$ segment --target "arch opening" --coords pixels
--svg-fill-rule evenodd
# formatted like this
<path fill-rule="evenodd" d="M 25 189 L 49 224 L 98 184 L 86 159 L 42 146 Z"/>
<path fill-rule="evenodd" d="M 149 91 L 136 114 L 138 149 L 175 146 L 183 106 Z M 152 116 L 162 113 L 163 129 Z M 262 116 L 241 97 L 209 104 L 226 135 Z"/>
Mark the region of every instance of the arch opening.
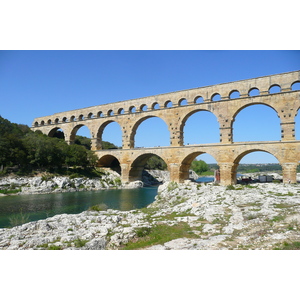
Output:
<path fill-rule="evenodd" d="M 103 117 L 104 117 L 104 115 L 102 111 L 99 111 L 97 114 L 97 116 L 98 118 Z"/>
<path fill-rule="evenodd" d="M 240 109 L 236 114 L 233 120 L 233 141 L 236 142 L 263 141 L 280 141 L 281 137 L 281 131 L 280 120 L 275 109 L 265 104 L 251 104 Z"/>
<path fill-rule="evenodd" d="M 52 129 L 48 134 L 49 137 L 53 137 L 65 140 L 65 136 L 63 130 L 61 128 L 57 127 L 56 127 Z"/>
<path fill-rule="evenodd" d="M 188 103 L 187 99 L 183 98 L 179 100 L 178 105 L 180 106 L 184 106 L 188 104 Z"/>
<path fill-rule="evenodd" d="M 259 96 L 260 94 L 260 92 L 258 88 L 253 88 L 249 90 L 248 94 L 250 97 Z"/>
<path fill-rule="evenodd" d="M 160 105 L 156 102 L 154 104 L 153 102 L 152 109 L 155 110 L 160 109 Z"/>
<path fill-rule="evenodd" d="M 122 108 L 121 108 L 118 110 L 118 114 L 121 115 L 125 113 L 125 110 Z"/>
<path fill-rule="evenodd" d="M 253 149 L 244 152 L 237 157 L 234 162 L 232 173 L 233 178 L 232 179 L 234 182 L 244 184 L 260 182 L 271 182 L 275 181 L 280 182 L 282 181 L 282 168 L 277 159 L 274 155 L 269 152 L 265 150 L 259 149 Z"/>
<path fill-rule="evenodd" d="M 215 173 L 218 168 L 218 164 L 214 157 L 208 153 L 202 152 L 195 152 L 190 154 L 181 162 L 180 169 L 180 181 L 183 181 L 189 178 L 198 182 L 211 182 L 215 180 Z"/>
<path fill-rule="evenodd" d="M 281 87 L 278 85 L 272 85 L 269 89 L 269 94 L 280 93 L 281 91 Z"/>
<path fill-rule="evenodd" d="M 187 115 L 183 120 L 181 126 L 180 131 L 183 132 L 183 137 L 184 145 L 204 144 L 211 143 L 219 143 L 220 139 L 220 133 L 218 120 L 214 114 L 208 111 L 202 110 L 196 110 Z"/>
<path fill-rule="evenodd" d="M 101 125 L 98 131 L 97 136 L 97 149 L 115 149 L 122 148 L 122 132 L 121 127 L 117 122 L 113 121 L 108 121 Z"/>
<path fill-rule="evenodd" d="M 220 101 L 221 99 L 221 95 L 218 93 L 216 93 L 212 95 L 211 100 L 214 101 Z"/>
<path fill-rule="evenodd" d="M 170 133 L 167 125 L 161 118 L 154 116 L 148 116 L 141 119 L 133 126 L 131 140 L 133 144 L 132 147 L 153 147 L 170 146 Z"/>
<path fill-rule="evenodd" d="M 298 81 L 294 82 L 291 86 L 291 90 L 293 91 L 297 91 L 300 90 L 300 81 Z"/>
<path fill-rule="evenodd" d="M 105 155 L 99 159 L 97 163 L 97 167 L 106 168 L 108 168 L 116 172 L 120 175 L 121 175 L 121 168 L 119 160 L 114 156 L 112 155 Z"/>
<path fill-rule="evenodd" d="M 151 173 L 153 173 L 153 170 L 157 170 L 166 171 L 167 169 L 167 164 L 166 164 L 164 159 L 157 155 L 152 153 L 146 153 L 148 154 L 143 154 L 136 158 L 133 162 L 130 168 L 129 175 L 129 180 L 130 182 L 139 180 L 143 181 L 145 186 L 150 185 L 156 185 L 162 183 L 162 179 L 155 178 Z"/>
<path fill-rule="evenodd" d="M 141 104 L 140 111 L 147 111 L 148 109 L 147 105 L 143 104 L 142 106 Z"/>
<path fill-rule="evenodd" d="M 300 140 L 300 107 L 297 112 L 297 115 L 295 117 L 295 138 L 296 140 Z"/>
<path fill-rule="evenodd" d="M 166 100 L 164 107 L 167 108 L 171 108 L 173 105 L 172 101 L 168 100 L 167 102 Z"/>
<path fill-rule="evenodd" d="M 129 109 L 130 114 L 131 113 L 135 113 L 136 111 L 136 107 L 134 106 L 130 106 Z"/>
<path fill-rule="evenodd" d="M 240 98 L 240 94 L 239 91 L 235 90 L 231 92 L 230 91 L 229 98 L 231 99 L 235 99 Z"/>
<path fill-rule="evenodd" d="M 204 100 L 202 96 L 197 96 L 194 100 L 194 102 L 195 104 L 204 103 Z"/>
<path fill-rule="evenodd" d="M 90 150 L 91 148 L 91 135 L 90 131 L 88 127 L 82 124 L 78 124 L 78 125 L 74 127 L 71 133 L 70 138 L 70 143 L 72 143 L 84 146 L 86 149 Z"/>

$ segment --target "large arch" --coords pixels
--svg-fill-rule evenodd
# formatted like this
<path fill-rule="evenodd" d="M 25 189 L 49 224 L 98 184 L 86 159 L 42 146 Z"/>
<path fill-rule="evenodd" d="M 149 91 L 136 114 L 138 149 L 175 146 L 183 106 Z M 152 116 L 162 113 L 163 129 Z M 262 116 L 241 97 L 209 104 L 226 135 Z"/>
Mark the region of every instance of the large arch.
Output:
<path fill-rule="evenodd" d="M 278 164 L 280 164 L 280 162 L 278 158 L 276 153 L 272 153 L 272 151 L 263 149 L 261 148 L 253 148 L 255 149 L 247 150 L 239 154 L 234 160 L 231 173 L 232 174 L 232 178 L 231 178 L 233 183 L 236 183 L 237 173 L 237 172 L 239 165 L 241 162 L 247 155 L 258 152 L 262 152 L 267 153 L 274 157 L 275 159 L 273 162 L 277 161 Z M 257 160 L 257 163 L 262 163 L 261 161 Z M 267 161 L 266 163 L 268 163 Z"/>
<path fill-rule="evenodd" d="M 143 179 L 142 178 L 142 174 L 146 164 L 149 159 L 154 156 L 157 157 L 161 158 L 164 162 L 168 162 L 164 158 L 153 153 L 145 153 L 147 154 L 143 154 L 134 159 L 129 169 L 129 180 L 130 182 Z"/>
<path fill-rule="evenodd" d="M 70 133 L 69 141 L 70 143 L 74 143 L 77 133 L 80 128 L 85 127 L 87 128 L 90 134 L 90 137 L 92 137 L 90 128 L 85 124 L 81 123 L 73 127 L 73 128 Z"/>
<path fill-rule="evenodd" d="M 220 127 L 219 123 L 215 114 L 207 110 L 198 109 L 189 113 L 184 117 L 180 126 L 180 132 L 182 133 L 183 145 L 194 144 L 219 143 L 220 139 Z"/>
<path fill-rule="evenodd" d="M 170 146 L 170 132 L 168 126 L 165 121 L 161 118 L 157 116 L 153 115 L 149 115 L 141 118 L 137 121 L 135 123 L 132 128 L 130 136 L 130 148 L 139 147 L 151 147 L 166 146 Z M 149 124 L 149 120 L 150 122 L 150 127 Z"/>
<path fill-rule="evenodd" d="M 281 132 L 280 119 L 277 112 L 274 107 L 264 103 L 250 103 L 238 109 L 234 115 L 231 125 L 232 129 L 233 137 L 233 142 L 265 141 L 281 141 Z"/>
<path fill-rule="evenodd" d="M 182 182 L 185 180 L 189 179 L 189 171 L 192 163 L 197 157 L 202 155 L 204 154 L 208 154 L 211 156 L 215 159 L 215 156 L 209 153 L 201 151 L 197 152 L 195 152 L 191 153 L 184 158 L 180 164 L 179 171 L 179 181 Z"/>
<path fill-rule="evenodd" d="M 96 143 L 95 148 L 98 150 L 102 149 L 102 143 L 105 139 L 105 141 L 111 143 L 120 148 L 122 147 L 122 130 L 120 124 L 115 121 L 109 120 L 106 122 L 102 123 L 97 132 L 96 139 Z M 108 126 L 111 126 L 112 124 L 113 128 L 109 128 Z"/>
<path fill-rule="evenodd" d="M 65 139 L 65 135 L 63 130 L 61 129 L 63 128 L 58 127 L 54 127 L 56 128 L 51 129 L 48 134 L 49 137 L 56 137 L 61 139 Z"/>
<path fill-rule="evenodd" d="M 109 168 L 115 171 L 119 174 L 121 175 L 122 172 L 120 163 L 118 159 L 115 156 L 111 155 L 104 155 L 99 159 L 97 163 L 97 167 L 105 168 Z"/>

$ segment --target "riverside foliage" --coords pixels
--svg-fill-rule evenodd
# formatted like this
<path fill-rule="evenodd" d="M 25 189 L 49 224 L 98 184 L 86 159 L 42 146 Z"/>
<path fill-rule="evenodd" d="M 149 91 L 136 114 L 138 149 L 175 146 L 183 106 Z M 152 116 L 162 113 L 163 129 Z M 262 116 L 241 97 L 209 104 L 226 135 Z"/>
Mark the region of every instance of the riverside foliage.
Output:
<path fill-rule="evenodd" d="M 4 172 L 6 168 L 12 167 L 16 167 L 20 170 L 29 170 L 42 169 L 51 170 L 63 167 L 83 167 L 83 168 L 96 166 L 97 156 L 83 145 L 74 144 L 69 145 L 62 139 L 49 137 L 38 131 L 36 132 L 31 131 L 29 126 L 12 123 L 8 120 L 3 118 L 0 115 L 0 172 Z"/>

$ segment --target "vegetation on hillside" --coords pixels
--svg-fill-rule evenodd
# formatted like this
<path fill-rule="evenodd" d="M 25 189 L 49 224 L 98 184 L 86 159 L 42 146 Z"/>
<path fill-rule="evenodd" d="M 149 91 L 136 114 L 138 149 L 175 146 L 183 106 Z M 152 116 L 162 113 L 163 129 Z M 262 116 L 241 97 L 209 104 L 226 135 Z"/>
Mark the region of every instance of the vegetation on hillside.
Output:
<path fill-rule="evenodd" d="M 65 168 L 69 169 L 71 167 L 85 169 L 94 167 L 97 161 L 97 157 L 90 149 L 90 139 L 83 137 L 77 136 L 74 144 L 68 145 L 61 137 L 53 138 L 47 136 L 38 131 L 36 132 L 31 131 L 29 126 L 12 123 L 8 120 L 3 118 L 0 115 L 0 171 L 3 175 L 8 168 L 15 168 L 21 173 L 28 173 L 34 170 L 56 171 Z M 106 145 L 104 141 L 105 146 L 111 147 L 115 145 L 109 143 Z"/>

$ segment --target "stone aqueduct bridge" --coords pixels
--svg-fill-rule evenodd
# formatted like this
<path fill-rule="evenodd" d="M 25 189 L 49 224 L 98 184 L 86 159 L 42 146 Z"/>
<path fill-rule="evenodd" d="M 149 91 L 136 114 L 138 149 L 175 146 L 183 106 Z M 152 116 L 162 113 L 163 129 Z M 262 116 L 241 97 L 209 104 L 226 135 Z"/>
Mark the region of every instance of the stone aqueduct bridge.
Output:
<path fill-rule="evenodd" d="M 58 129 L 63 130 L 67 143 L 72 143 L 79 128 L 85 125 L 90 129 L 92 140 L 92 148 L 99 157 L 99 166 L 108 167 L 120 165 L 122 182 L 128 182 L 140 179 L 143 168 L 148 158 L 154 154 L 162 158 L 166 163 L 170 172 L 171 181 L 181 182 L 188 178 L 190 164 L 199 154 L 208 153 L 215 158 L 220 168 L 221 185 L 227 185 L 236 183 L 236 173 L 239 162 L 245 155 L 255 151 L 264 151 L 274 155 L 282 166 L 284 182 L 296 182 L 296 169 L 300 159 L 300 141 L 295 139 L 295 118 L 300 107 L 300 91 L 292 88 L 293 84 L 300 82 L 300 71 L 279 74 L 192 89 L 107 104 L 59 113 L 49 116 L 36 118 L 33 123 L 32 130 L 39 130 L 52 137 Z M 252 142 L 233 142 L 233 125 L 236 116 L 242 109 L 255 104 L 261 104 L 266 105 L 274 109 L 280 119 L 281 131 L 281 141 Z M 213 144 L 183 145 L 183 129 L 188 118 L 197 111 L 208 111 L 214 114 L 219 122 L 220 134 L 220 142 Z M 159 117 L 167 124 L 170 134 L 170 146 L 166 147 L 146 148 L 134 148 L 136 130 L 143 121 L 152 117 Z M 112 122 L 116 122 L 120 125 L 122 132 L 122 149 L 101 150 L 102 133 L 107 125 Z M 273 94 L 270 89 L 276 85 L 279 90 Z M 233 92 L 238 92 L 240 97 L 232 99 Z M 217 94 L 221 95 L 218 101 L 214 101 Z M 254 90 L 257 92 L 256 96 L 251 96 Z"/>

